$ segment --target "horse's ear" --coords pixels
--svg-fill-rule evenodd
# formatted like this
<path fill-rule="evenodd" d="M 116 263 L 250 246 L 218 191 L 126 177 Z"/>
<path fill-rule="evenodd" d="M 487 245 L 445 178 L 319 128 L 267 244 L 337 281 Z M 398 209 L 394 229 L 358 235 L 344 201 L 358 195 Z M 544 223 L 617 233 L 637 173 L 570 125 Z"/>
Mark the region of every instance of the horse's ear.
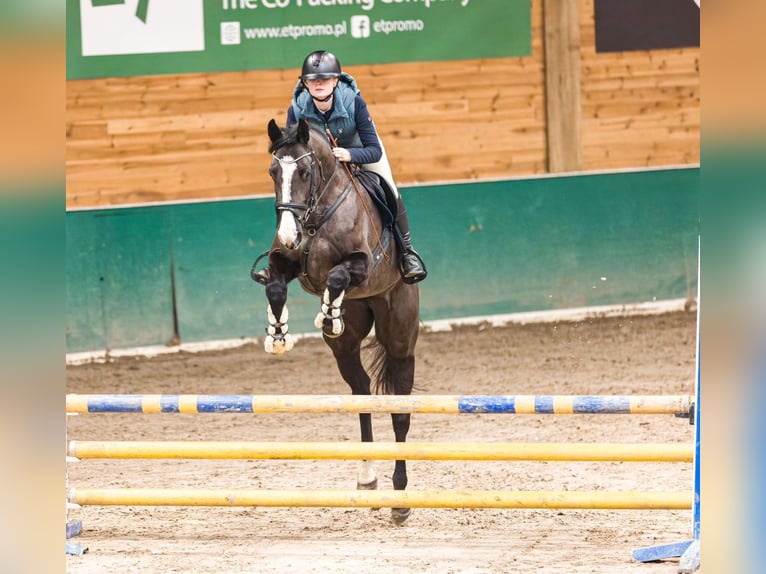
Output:
<path fill-rule="evenodd" d="M 272 143 L 274 143 L 279 139 L 280 139 L 282 135 L 281 130 L 278 126 L 274 119 L 271 119 L 268 124 L 268 134 Z"/>
<path fill-rule="evenodd" d="M 307 144 L 309 141 L 309 124 L 307 120 L 303 119 L 299 121 L 297 132 L 297 141 L 300 143 Z"/>

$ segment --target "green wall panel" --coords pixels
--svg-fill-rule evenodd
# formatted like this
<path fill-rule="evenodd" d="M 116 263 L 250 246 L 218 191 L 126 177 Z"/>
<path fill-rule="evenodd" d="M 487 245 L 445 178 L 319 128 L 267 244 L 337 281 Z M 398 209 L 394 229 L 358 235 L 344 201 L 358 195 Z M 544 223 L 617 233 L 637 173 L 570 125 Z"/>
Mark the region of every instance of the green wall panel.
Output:
<path fill-rule="evenodd" d="M 264 288 L 250 280 L 249 271 L 255 257 L 270 246 L 274 231 L 275 220 L 273 202 L 265 200 L 249 200 L 210 204 L 195 204 L 174 206 L 173 242 L 180 335 L 184 341 L 200 341 L 253 336 L 263 332 L 266 303 L 259 300 Z"/>
<path fill-rule="evenodd" d="M 698 168 L 428 186 L 404 189 L 416 247 L 427 261 L 430 276 L 421 286 L 421 318 L 427 320 L 681 298 L 696 293 Z M 266 300 L 263 288 L 248 277 L 253 260 L 270 245 L 275 223 L 272 199 L 258 199 L 72 212 L 67 212 L 67 352 L 170 343 L 176 331 L 183 342 L 262 336 L 266 325 Z M 312 332 L 319 302 L 292 283 L 288 293 L 291 332 Z"/>
<path fill-rule="evenodd" d="M 170 286 L 169 233 L 170 221 L 166 210 L 136 209 L 72 213 L 67 214 L 67 289 L 67 351 L 97 348 L 115 349 L 140 345 L 161 344 L 169 342 L 173 335 L 172 296 Z"/>
<path fill-rule="evenodd" d="M 428 262 L 430 276 L 422 285 L 422 319 L 544 310 L 678 298 L 696 290 L 698 169 L 675 170 L 548 178 L 417 188 L 405 193 L 416 245 Z"/>

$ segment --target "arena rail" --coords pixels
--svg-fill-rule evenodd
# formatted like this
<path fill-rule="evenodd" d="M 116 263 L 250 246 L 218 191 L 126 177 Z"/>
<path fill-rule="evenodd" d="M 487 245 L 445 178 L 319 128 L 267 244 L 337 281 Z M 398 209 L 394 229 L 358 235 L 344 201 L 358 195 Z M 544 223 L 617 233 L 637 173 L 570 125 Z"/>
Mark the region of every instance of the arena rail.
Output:
<path fill-rule="evenodd" d="M 383 413 L 458 414 L 589 414 L 676 415 L 698 425 L 699 390 L 695 397 L 684 395 L 496 395 L 432 395 L 386 396 L 287 395 L 67 394 L 65 407 L 68 414 L 103 413 L 180 414 Z M 698 517 L 699 493 L 697 481 L 694 489 L 687 492 L 647 491 L 514 491 L 488 490 L 308 490 L 176 488 L 67 488 L 68 508 L 91 505 L 148 506 L 206 506 L 447 508 L 641 510 L 691 510 Z M 354 443 L 223 441 L 68 441 L 68 461 L 99 458 L 150 459 L 317 459 L 350 460 L 415 459 L 424 460 L 693 462 L 698 473 L 699 439 L 696 444 L 660 443 Z M 699 541 L 696 527 L 694 540 L 633 551 L 634 560 L 645 561 L 687 554 Z"/>
<path fill-rule="evenodd" d="M 521 461 L 650 462 L 693 462 L 693 445 L 681 443 L 492 443 L 462 442 L 458 443 L 420 442 L 399 443 L 383 442 L 366 443 L 360 442 L 267 442 L 245 441 L 90 441 L 70 440 L 68 446 L 68 456 L 80 459 L 252 459 L 311 460 L 404 460 Z"/>
<path fill-rule="evenodd" d="M 155 394 L 133 395 L 95 394 L 88 395 L 68 394 L 66 398 L 67 413 L 121 413 L 168 414 L 237 413 L 409 413 L 432 414 L 478 414 L 483 413 L 506 414 L 672 414 L 688 417 L 693 403 L 692 396 L 683 395 L 498 395 L 374 395 L 370 396 L 350 395 L 165 395 Z"/>
<path fill-rule="evenodd" d="M 297 507 L 438 508 L 554 509 L 639 510 L 687 510 L 692 508 L 692 492 L 630 491 L 613 492 L 605 491 L 571 491 L 433 490 L 411 491 L 379 490 L 230 489 L 171 488 L 167 489 L 132 488 L 108 489 L 70 488 L 68 494 L 69 501 L 81 505 L 160 506 L 225 506 Z"/>

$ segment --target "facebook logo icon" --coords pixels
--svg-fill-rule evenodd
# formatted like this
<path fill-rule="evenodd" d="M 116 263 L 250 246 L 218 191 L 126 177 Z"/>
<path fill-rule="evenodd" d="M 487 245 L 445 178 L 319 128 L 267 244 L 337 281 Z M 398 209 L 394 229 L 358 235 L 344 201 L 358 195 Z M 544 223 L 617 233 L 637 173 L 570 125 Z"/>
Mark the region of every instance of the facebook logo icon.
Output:
<path fill-rule="evenodd" d="M 357 16 L 352 16 L 350 21 L 351 27 L 351 34 L 353 38 L 366 38 L 370 36 L 370 20 L 368 16 L 364 15 L 359 15 Z"/>

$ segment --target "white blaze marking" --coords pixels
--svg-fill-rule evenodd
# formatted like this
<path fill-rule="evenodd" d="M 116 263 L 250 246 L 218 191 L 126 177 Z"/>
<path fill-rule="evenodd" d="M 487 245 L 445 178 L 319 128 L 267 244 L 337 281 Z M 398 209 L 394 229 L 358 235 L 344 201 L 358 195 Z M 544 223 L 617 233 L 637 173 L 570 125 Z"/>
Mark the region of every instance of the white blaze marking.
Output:
<path fill-rule="evenodd" d="M 277 234 L 280 241 L 284 246 L 293 247 L 297 240 L 297 225 L 293 214 L 289 211 L 282 211 Z M 284 156 L 280 162 L 282 173 L 280 202 L 288 204 L 291 200 L 291 189 L 292 179 L 297 167 L 291 156 Z"/>

